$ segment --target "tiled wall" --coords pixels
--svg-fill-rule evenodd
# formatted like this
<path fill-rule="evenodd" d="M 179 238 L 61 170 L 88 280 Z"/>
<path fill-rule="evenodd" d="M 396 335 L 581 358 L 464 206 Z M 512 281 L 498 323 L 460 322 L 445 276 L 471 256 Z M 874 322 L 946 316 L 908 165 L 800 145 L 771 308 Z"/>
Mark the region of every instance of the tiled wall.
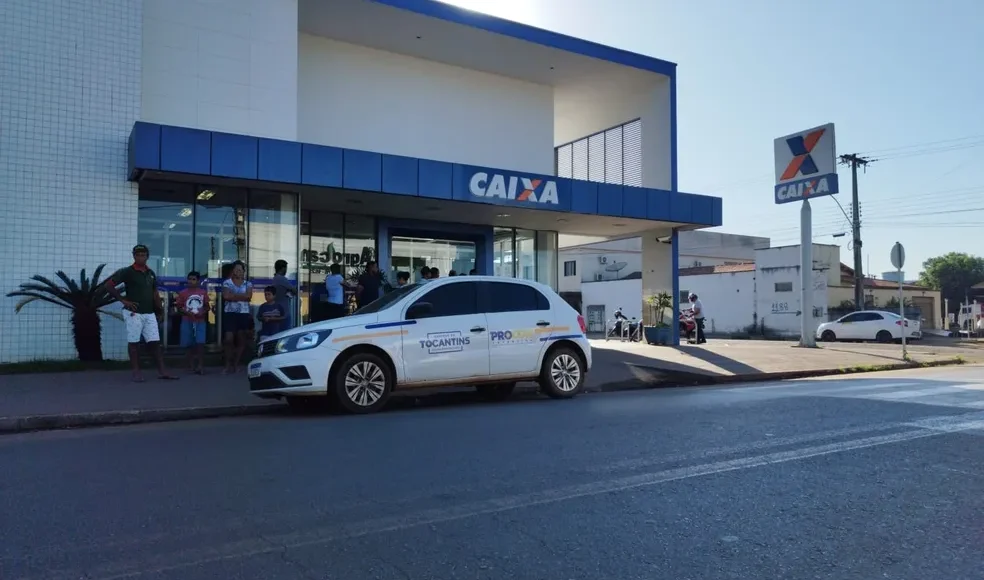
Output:
<path fill-rule="evenodd" d="M 52 278 L 59 269 L 76 279 L 82 267 L 90 272 L 101 263 L 108 263 L 108 270 L 128 263 L 129 248 L 136 242 L 137 187 L 127 182 L 127 137 L 140 111 L 142 1 L 133 0 L 101 0 L 93 3 L 74 0 L 1 0 L 0 5 L 0 204 L 3 214 L 0 230 L 0 363 L 36 359 L 62 359 L 76 357 L 70 329 L 69 310 L 36 301 L 15 314 L 16 299 L 4 296 L 35 273 Z M 116 358 L 124 357 L 122 323 L 106 317 L 103 326 L 104 354 Z"/>

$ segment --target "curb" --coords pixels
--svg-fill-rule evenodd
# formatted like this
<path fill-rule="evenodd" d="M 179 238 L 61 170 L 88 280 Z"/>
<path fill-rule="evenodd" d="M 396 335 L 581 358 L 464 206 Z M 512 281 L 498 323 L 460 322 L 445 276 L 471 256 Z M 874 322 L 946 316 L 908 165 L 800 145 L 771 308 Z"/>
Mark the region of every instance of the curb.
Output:
<path fill-rule="evenodd" d="M 663 375 L 665 379 L 638 379 L 602 384 L 588 391 L 602 393 L 676 387 L 699 386 L 708 386 L 770 381 L 778 381 L 879 372 L 961 365 L 967 363 L 961 357 L 921 363 L 908 363 L 904 362 L 866 367 L 857 367 L 796 371 L 766 372 L 735 375 L 707 375 L 666 370 L 642 365 L 631 365 L 653 375 Z"/>
<path fill-rule="evenodd" d="M 53 415 L 33 415 L 14 417 L 0 417 L 0 435 L 44 431 L 156 423 L 276 414 L 284 412 L 286 406 L 269 404 L 265 405 L 247 405 L 94 412 Z M 602 384 L 586 389 L 584 393 L 606 393 L 675 387 L 702 386 L 797 379 L 828 376 L 959 365 L 965 363 L 963 359 L 956 358 L 922 363 L 900 363 L 859 368 L 828 369 L 735 375 L 705 375 L 664 370 L 640 365 L 630 365 L 653 376 L 660 375 L 665 378 L 636 379 Z"/>
<path fill-rule="evenodd" d="M 7 434 L 79 428 L 113 426 L 180 421 L 269 414 L 283 412 L 283 407 L 276 405 L 239 405 L 235 406 L 177 408 L 163 409 L 115 411 L 63 414 L 59 415 L 33 415 L 14 417 L 0 417 L 0 434 Z"/>

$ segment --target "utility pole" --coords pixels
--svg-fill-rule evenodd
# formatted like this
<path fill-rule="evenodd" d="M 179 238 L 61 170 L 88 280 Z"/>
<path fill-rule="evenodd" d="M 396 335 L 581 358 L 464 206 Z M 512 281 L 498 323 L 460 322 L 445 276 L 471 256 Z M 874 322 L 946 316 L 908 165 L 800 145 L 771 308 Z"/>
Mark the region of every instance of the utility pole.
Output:
<path fill-rule="evenodd" d="M 856 154 L 848 154 L 839 156 L 840 163 L 851 166 L 852 176 L 852 211 L 853 249 L 855 286 L 854 291 L 856 310 L 863 310 L 865 306 L 862 265 L 862 249 L 860 215 L 857 170 L 859 166 L 864 168 L 871 160 Z"/>

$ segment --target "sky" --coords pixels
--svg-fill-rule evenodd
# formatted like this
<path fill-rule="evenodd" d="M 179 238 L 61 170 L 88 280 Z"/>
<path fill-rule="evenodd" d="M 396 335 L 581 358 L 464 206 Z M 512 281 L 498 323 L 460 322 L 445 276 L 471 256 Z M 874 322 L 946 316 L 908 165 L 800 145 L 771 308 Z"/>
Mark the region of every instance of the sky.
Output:
<path fill-rule="evenodd" d="M 906 248 L 905 278 L 916 279 L 926 259 L 953 251 L 984 255 L 984 33 L 984 0 L 705 0 L 698 2 L 655 0 L 449 0 L 455 4 L 524 23 L 674 62 L 678 65 L 678 162 L 680 191 L 723 197 L 724 226 L 717 231 L 771 237 L 773 246 L 799 244 L 799 203 L 774 205 L 774 138 L 831 122 L 835 123 L 837 154 L 859 153 L 875 159 L 858 178 L 864 272 L 876 275 L 892 270 L 889 251 L 897 240 Z M 812 201 L 814 243 L 840 244 L 842 262 L 852 265 L 850 225 L 833 198 L 819 198 Z M 851 214 L 851 170 L 841 167 L 839 203 Z"/>

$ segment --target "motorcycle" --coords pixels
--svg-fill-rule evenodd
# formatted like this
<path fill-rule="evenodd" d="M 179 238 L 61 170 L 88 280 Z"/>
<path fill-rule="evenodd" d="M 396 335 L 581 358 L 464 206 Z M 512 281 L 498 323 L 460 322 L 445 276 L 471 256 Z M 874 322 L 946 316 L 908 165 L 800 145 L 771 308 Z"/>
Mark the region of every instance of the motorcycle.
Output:
<path fill-rule="evenodd" d="M 680 313 L 678 318 L 679 330 L 680 336 L 685 337 L 688 343 L 694 342 L 696 339 L 695 335 L 696 331 L 696 322 L 691 311 L 687 310 Z"/>

